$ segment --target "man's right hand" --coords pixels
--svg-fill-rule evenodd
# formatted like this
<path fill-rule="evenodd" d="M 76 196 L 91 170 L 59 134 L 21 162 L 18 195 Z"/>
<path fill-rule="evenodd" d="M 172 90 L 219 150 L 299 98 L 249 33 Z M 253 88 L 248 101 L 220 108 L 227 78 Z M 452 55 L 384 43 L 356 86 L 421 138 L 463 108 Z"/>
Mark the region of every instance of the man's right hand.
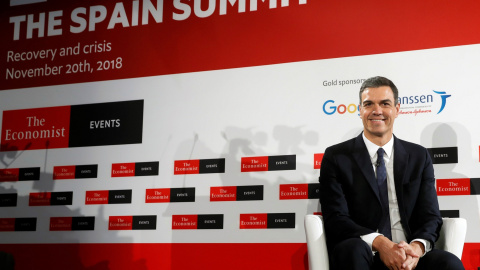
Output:
<path fill-rule="evenodd" d="M 381 235 L 376 237 L 372 244 L 373 250 L 378 252 L 382 261 L 387 267 L 389 269 L 400 270 L 404 268 L 402 266 L 407 259 L 407 255 L 405 249 L 383 236 Z"/>

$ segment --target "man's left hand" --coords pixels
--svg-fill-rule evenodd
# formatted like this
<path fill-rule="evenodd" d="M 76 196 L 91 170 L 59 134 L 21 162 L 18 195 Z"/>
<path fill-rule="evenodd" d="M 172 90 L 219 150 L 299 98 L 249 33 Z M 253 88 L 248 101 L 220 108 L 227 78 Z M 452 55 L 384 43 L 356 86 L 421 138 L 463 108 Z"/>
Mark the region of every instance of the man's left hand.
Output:
<path fill-rule="evenodd" d="M 403 241 L 401 241 L 397 246 L 404 249 L 407 256 L 407 258 L 403 264 L 402 265 L 402 269 L 408 270 L 412 270 L 416 268 L 417 265 L 421 255 L 424 253 L 424 249 L 423 244 L 422 244 L 418 242 L 413 242 L 409 244 Z"/>

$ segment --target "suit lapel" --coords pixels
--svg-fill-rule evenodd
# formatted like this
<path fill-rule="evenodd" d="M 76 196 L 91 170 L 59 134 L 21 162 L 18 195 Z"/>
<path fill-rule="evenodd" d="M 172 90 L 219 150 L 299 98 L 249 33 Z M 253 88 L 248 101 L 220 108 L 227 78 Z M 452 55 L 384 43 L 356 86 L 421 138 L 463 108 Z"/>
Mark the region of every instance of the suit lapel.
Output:
<path fill-rule="evenodd" d="M 376 178 L 375 173 L 372 166 L 371 159 L 369 155 L 365 144 L 363 140 L 362 134 L 358 135 L 354 142 L 354 146 L 353 157 L 357 163 L 365 178 L 371 187 L 374 192 L 376 196 L 378 201 L 380 202 L 378 186 Z"/>
<path fill-rule="evenodd" d="M 401 189 L 402 184 L 408 183 L 408 179 L 405 179 L 405 171 L 408 165 L 409 160 L 409 156 L 405 149 L 404 148 L 400 140 L 395 137 L 394 138 L 394 174 L 395 186 L 397 190 Z"/>
<path fill-rule="evenodd" d="M 394 137 L 394 177 L 397 199 L 400 215 L 406 236 L 408 239 L 411 232 L 408 225 L 406 222 L 407 218 L 406 219 L 405 206 L 404 208 L 405 203 L 403 194 L 404 192 L 403 188 L 404 184 L 408 183 L 409 179 L 405 176 L 409 161 L 409 155 L 406 151 L 402 144 L 400 140 Z"/>

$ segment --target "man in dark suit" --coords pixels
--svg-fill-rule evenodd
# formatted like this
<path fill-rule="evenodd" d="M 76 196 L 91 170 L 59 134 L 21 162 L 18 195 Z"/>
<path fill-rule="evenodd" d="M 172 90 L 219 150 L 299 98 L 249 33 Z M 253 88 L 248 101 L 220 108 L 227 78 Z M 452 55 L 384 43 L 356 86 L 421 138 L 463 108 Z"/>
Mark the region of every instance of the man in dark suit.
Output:
<path fill-rule="evenodd" d="M 382 77 L 374 77 L 365 81 L 360 88 L 360 115 L 364 128 L 363 133 L 357 137 L 326 149 L 322 161 L 320 175 L 320 200 L 324 221 L 331 268 L 336 270 L 365 269 L 464 269 L 460 260 L 454 255 L 445 251 L 434 249 L 434 244 L 437 240 L 442 223 L 435 188 L 434 170 L 430 156 L 424 147 L 398 139 L 393 134 L 393 124 L 399 113 L 398 91 L 395 85 L 389 79 Z"/>

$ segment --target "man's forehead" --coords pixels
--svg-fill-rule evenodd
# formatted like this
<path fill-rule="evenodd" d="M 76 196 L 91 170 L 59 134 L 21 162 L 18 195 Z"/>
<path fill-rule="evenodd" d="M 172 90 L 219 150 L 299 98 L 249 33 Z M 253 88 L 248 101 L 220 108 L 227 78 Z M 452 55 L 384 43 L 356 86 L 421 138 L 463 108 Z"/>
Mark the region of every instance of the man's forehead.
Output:
<path fill-rule="evenodd" d="M 381 87 L 371 88 L 373 87 L 367 88 L 362 92 L 362 101 L 368 100 L 372 99 L 372 95 L 369 94 L 371 93 L 379 94 L 382 96 L 378 96 L 375 98 L 379 98 L 384 101 L 387 100 L 393 101 L 394 97 L 394 94 L 392 89 L 388 86 L 379 86 Z M 390 91 L 384 91 L 388 89 Z"/>

